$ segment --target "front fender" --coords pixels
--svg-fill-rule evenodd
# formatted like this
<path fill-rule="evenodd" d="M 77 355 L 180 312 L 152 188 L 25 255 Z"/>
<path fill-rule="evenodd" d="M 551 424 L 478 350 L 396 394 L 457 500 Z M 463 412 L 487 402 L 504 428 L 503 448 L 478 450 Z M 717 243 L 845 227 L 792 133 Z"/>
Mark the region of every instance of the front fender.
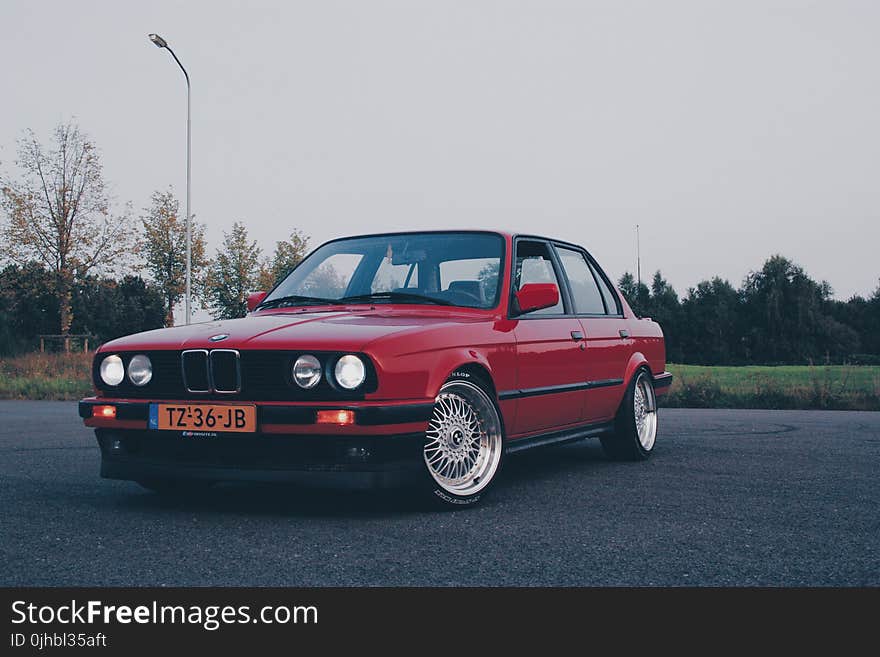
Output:
<path fill-rule="evenodd" d="M 369 398 L 374 399 L 434 399 L 441 387 L 457 369 L 467 366 L 481 369 L 487 374 L 496 390 L 513 389 L 516 385 L 515 347 L 511 345 L 492 345 L 488 347 L 459 346 L 389 357 L 373 357 L 378 370 L 380 388 Z"/>
<path fill-rule="evenodd" d="M 462 348 L 448 350 L 441 355 L 429 376 L 427 393 L 431 396 L 436 396 L 442 386 L 451 376 L 455 371 L 467 366 L 476 366 L 484 370 L 494 385 L 495 377 L 491 363 L 485 354 L 473 349 Z"/>

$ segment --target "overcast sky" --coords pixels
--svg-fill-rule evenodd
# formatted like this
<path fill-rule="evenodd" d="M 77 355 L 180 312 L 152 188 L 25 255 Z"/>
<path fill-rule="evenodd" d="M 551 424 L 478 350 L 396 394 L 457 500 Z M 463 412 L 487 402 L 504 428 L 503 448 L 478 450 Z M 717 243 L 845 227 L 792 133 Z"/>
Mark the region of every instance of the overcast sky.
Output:
<path fill-rule="evenodd" d="M 771 253 L 784 253 L 833 286 L 839 299 L 873 292 L 880 276 L 880 1 L 779 2 L 465 1 L 151 2 L 1 0 L 0 11 L 3 96 L 0 102 L 0 167 L 14 171 L 15 140 L 28 126 L 47 140 L 54 124 L 73 116 L 100 147 L 115 197 L 142 212 L 153 190 L 172 184 L 182 200 L 185 177 L 185 86 L 172 58 L 146 40 L 149 31 L 163 34 L 187 67 L 193 80 L 193 210 L 206 225 L 212 250 L 235 220 L 242 220 L 266 250 L 297 226 L 318 243 L 341 235 L 399 229 L 485 227 L 546 234 L 586 245 L 614 278 L 635 267 L 635 224 L 641 225 L 643 279 L 658 267 L 681 294 L 702 279 L 718 273 L 736 284 Z"/>

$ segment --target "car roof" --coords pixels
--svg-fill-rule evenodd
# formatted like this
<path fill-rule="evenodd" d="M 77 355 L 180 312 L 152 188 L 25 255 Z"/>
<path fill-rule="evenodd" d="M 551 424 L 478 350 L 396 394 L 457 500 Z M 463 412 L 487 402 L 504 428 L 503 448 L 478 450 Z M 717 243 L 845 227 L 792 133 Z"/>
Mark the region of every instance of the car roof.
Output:
<path fill-rule="evenodd" d="M 497 230 L 487 229 L 426 229 L 420 230 L 413 229 L 409 230 L 404 230 L 386 231 L 374 233 L 352 234 L 339 237 L 327 241 L 334 241 L 346 239 L 356 239 L 402 235 L 435 234 L 453 233 L 458 234 L 464 233 L 483 234 L 492 234 L 502 236 L 511 236 L 512 233 Z"/>
<path fill-rule="evenodd" d="M 579 249 L 585 249 L 581 245 L 556 238 L 528 233 L 518 233 L 513 231 L 492 229 L 426 229 L 422 230 L 405 230 L 349 235 L 329 240 L 327 242 L 333 242 L 346 239 L 354 239 L 400 235 L 419 234 L 469 233 L 478 234 L 492 234 L 507 238 L 514 239 L 520 238 L 541 240 L 569 246 Z"/>

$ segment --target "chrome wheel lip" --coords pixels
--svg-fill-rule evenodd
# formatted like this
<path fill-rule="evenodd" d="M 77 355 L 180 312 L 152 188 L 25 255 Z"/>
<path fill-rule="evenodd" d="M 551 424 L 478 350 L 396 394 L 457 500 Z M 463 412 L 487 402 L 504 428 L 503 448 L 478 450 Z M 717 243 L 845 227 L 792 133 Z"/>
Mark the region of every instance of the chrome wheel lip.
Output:
<path fill-rule="evenodd" d="M 636 380 L 633 396 L 633 412 L 636 431 L 640 445 L 645 452 L 651 451 L 655 443 L 657 428 L 657 410 L 656 397 L 650 377 L 646 372 L 641 372 Z"/>
<path fill-rule="evenodd" d="M 499 417 L 493 402 L 480 387 L 465 381 L 453 381 L 444 385 L 435 399 L 434 411 L 428 423 L 423 457 L 426 467 L 434 482 L 446 492 L 460 496 L 468 496 L 478 493 L 490 483 L 500 463 L 502 448 L 502 436 Z"/>

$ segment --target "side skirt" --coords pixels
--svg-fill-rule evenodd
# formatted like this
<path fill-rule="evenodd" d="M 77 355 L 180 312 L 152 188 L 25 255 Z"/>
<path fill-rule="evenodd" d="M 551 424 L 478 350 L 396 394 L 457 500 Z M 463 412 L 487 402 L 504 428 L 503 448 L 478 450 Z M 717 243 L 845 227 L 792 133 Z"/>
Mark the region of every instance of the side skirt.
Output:
<path fill-rule="evenodd" d="M 588 425 L 573 428 L 510 441 L 506 447 L 506 453 L 515 453 L 529 449 L 577 441 L 583 439 L 593 437 L 613 431 L 615 422 L 610 422 Z"/>

